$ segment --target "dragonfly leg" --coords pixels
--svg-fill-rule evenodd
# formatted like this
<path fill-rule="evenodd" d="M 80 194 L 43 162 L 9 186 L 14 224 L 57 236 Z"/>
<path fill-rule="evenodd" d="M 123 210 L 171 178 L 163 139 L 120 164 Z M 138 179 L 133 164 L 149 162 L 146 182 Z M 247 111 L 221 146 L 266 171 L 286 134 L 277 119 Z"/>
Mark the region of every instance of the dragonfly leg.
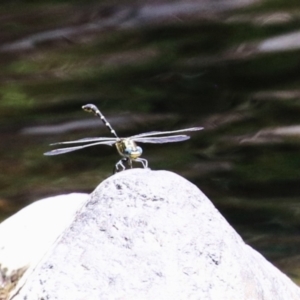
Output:
<path fill-rule="evenodd" d="M 123 162 L 127 162 L 128 159 L 126 158 L 122 158 L 121 160 L 117 162 L 114 168 L 113 173 L 114 174 L 118 172 L 123 171 L 126 169 L 126 168 L 123 163 Z M 121 166 L 121 170 L 120 169 Z"/>
<path fill-rule="evenodd" d="M 144 168 L 148 168 L 148 161 L 146 159 L 142 158 L 136 158 L 135 161 L 141 162 Z"/>
<path fill-rule="evenodd" d="M 132 161 L 129 157 L 127 160 L 127 162 L 129 167 L 132 168 Z"/>

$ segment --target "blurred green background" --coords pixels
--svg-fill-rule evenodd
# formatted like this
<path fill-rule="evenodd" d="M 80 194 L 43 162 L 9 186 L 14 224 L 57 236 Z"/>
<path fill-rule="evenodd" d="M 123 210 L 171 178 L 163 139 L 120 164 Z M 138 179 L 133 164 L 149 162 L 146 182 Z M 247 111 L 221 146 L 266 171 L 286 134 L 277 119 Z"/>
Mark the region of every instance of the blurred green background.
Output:
<path fill-rule="evenodd" d="M 158 145 L 143 144 L 144 154 L 153 170 L 166 169 L 180 174 L 196 184 L 213 202 L 244 240 L 290 276 L 295 282 L 300 283 L 300 181 L 300 0 L 167 1 L 11 1 L 7 4 L 1 4 L 0 17 L 0 132 L 1 136 L 0 219 L 4 219 L 22 207 L 40 198 L 71 192 L 90 192 L 103 180 L 111 175 L 113 166 L 119 158 L 116 150 L 106 146 L 94 147 L 60 156 L 47 157 L 42 154 L 52 149 L 50 143 L 87 137 L 111 136 L 99 120 L 81 110 L 82 104 L 93 103 L 98 106 L 120 136 L 128 136 L 153 130 L 172 130 L 195 126 L 204 126 L 206 130 L 192 134 L 191 140 L 181 143 Z"/>

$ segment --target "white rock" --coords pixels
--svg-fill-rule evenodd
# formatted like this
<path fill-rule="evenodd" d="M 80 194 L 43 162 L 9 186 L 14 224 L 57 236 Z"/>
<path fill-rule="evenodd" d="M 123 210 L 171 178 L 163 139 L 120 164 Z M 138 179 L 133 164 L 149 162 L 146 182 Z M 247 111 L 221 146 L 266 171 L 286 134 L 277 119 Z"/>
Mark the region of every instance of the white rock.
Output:
<path fill-rule="evenodd" d="M 64 230 L 74 219 L 76 212 L 88 198 L 89 194 L 71 193 L 73 194 L 63 195 L 47 198 L 33 203 L 24 208 L 17 213 L 5 220 L 0 225 L 0 264 L 4 267 L 8 269 L 8 273 L 14 270 L 36 264 Z"/>
<path fill-rule="evenodd" d="M 13 300 L 60 299 L 84 300 L 131 299 L 164 299 L 260 300 L 285 300 L 300 299 L 300 289 L 286 276 L 273 266 L 254 250 L 247 246 L 197 187 L 177 175 L 169 172 L 134 169 L 117 174 L 104 181 L 94 192 L 88 202 L 80 211 L 69 228 L 62 234 L 57 242 L 31 272 L 25 283 Z"/>

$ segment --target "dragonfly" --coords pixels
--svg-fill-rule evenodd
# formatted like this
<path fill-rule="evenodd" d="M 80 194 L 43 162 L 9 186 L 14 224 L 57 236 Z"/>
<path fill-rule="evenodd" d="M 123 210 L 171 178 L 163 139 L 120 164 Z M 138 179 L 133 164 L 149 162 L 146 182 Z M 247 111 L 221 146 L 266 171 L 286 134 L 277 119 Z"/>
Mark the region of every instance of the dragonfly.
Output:
<path fill-rule="evenodd" d="M 88 104 L 81 107 L 86 112 L 92 113 L 96 116 L 99 117 L 104 124 L 110 131 L 114 137 L 95 137 L 79 139 L 79 140 L 54 143 L 49 145 L 85 144 L 71 147 L 55 149 L 43 154 L 47 156 L 59 155 L 98 145 L 104 145 L 115 146 L 119 154 L 122 158 L 117 162 L 114 168 L 113 173 L 125 170 L 126 169 L 125 164 L 132 168 L 132 162 L 140 162 L 144 168 L 148 168 L 148 162 L 145 158 L 141 158 L 143 151 L 141 147 L 136 144 L 139 143 L 152 143 L 156 144 L 177 142 L 181 142 L 189 139 L 190 136 L 183 134 L 176 134 L 178 133 L 198 131 L 203 129 L 203 127 L 195 127 L 171 131 L 155 131 L 143 133 L 124 138 L 118 136 L 116 132 L 97 107 L 93 104 Z"/>

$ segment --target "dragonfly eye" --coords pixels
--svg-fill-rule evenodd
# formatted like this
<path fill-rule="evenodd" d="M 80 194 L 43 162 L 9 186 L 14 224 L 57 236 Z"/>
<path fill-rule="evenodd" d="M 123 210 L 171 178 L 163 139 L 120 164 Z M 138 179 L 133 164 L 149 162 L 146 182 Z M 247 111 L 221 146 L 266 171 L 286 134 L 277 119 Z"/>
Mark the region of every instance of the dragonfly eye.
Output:
<path fill-rule="evenodd" d="M 137 152 L 141 155 L 143 151 L 141 147 L 137 146 L 137 149 L 136 147 Z"/>
<path fill-rule="evenodd" d="M 129 155 L 132 153 L 132 149 L 128 148 L 125 148 L 124 150 L 124 154 Z"/>
<path fill-rule="evenodd" d="M 123 151 L 124 155 L 129 156 L 135 156 L 133 157 L 137 156 L 137 157 L 141 155 L 142 153 L 143 152 L 141 147 L 138 146 L 134 149 L 133 149 L 129 147 L 124 149 Z"/>

